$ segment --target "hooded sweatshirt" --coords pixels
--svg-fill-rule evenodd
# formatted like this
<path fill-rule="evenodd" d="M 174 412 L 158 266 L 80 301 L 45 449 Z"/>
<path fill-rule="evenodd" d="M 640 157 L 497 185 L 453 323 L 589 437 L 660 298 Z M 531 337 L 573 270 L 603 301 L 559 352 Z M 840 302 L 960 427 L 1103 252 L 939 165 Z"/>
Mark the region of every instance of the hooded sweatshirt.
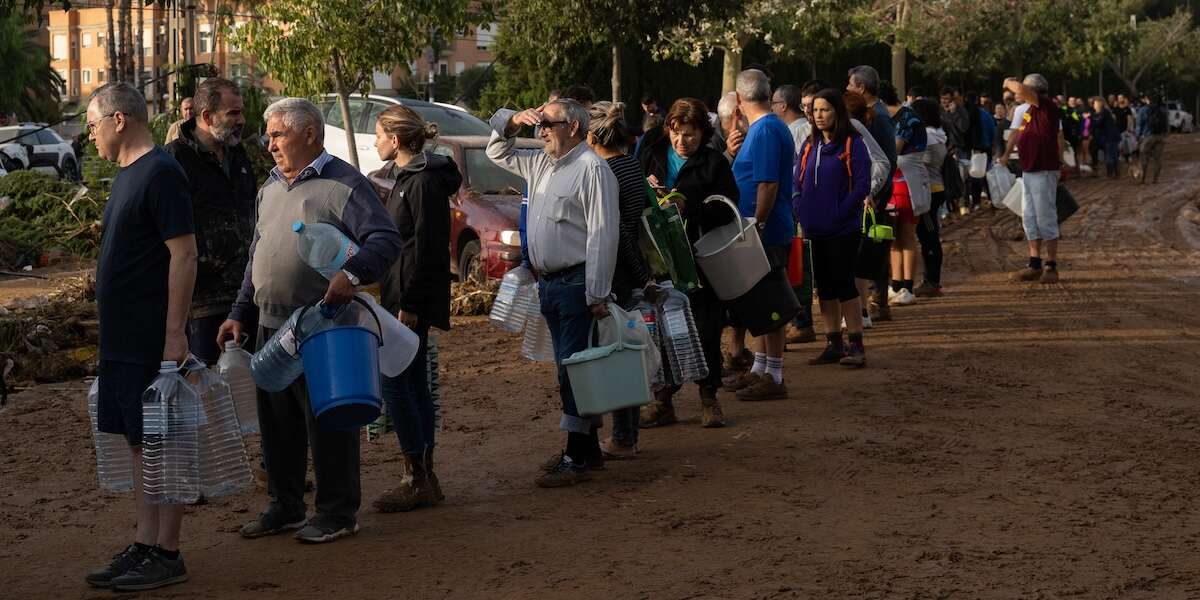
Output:
<path fill-rule="evenodd" d="M 382 306 L 393 313 L 399 310 L 417 315 L 419 331 L 431 326 L 444 330 L 450 330 L 450 199 L 459 189 L 463 178 L 452 158 L 424 151 L 402 167 L 392 163 L 385 166 L 384 172 L 397 181 L 385 204 L 401 236 L 400 257 L 381 280 Z"/>
<path fill-rule="evenodd" d="M 793 209 L 807 238 L 814 239 L 834 238 L 858 232 L 861 226 L 863 201 L 870 194 L 871 180 L 871 163 L 867 148 L 860 136 L 852 135 L 850 146 L 850 170 L 843 158 L 846 147 L 846 140 L 827 142 L 818 137 L 818 147 L 810 151 L 811 140 L 805 143 L 805 148 L 798 157 L 793 177 Z M 806 162 L 802 159 L 806 150 L 809 155 Z M 801 162 L 805 163 L 801 173 Z"/>

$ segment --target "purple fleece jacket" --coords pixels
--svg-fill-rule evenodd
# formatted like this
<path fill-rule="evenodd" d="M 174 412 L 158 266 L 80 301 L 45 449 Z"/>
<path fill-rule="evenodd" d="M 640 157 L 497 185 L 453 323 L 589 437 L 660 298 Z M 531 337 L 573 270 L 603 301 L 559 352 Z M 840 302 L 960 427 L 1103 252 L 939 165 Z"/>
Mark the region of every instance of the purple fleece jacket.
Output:
<path fill-rule="evenodd" d="M 821 141 L 816 149 L 810 152 L 803 175 L 800 170 L 804 149 L 798 154 L 793 172 L 793 210 L 806 238 L 817 239 L 840 237 L 860 230 L 864 198 L 870 194 L 871 163 L 866 145 L 858 135 L 853 135 L 851 143 L 851 173 L 847 172 L 846 163 L 840 155 L 846 150 L 845 141 L 828 143 Z M 811 141 L 804 141 L 805 148 L 810 145 Z"/>

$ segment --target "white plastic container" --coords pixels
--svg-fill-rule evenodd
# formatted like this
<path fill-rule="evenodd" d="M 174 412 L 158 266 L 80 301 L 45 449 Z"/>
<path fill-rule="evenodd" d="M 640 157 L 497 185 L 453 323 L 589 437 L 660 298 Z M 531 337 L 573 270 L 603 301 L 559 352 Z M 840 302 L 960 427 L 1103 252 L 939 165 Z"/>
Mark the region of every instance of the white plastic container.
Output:
<path fill-rule="evenodd" d="M 518 333 L 524 328 L 526 319 L 525 307 L 523 307 L 521 294 L 523 287 L 533 281 L 532 274 L 523 266 L 518 266 L 508 271 L 501 280 L 500 286 L 488 317 L 490 322 L 507 331 Z"/>
<path fill-rule="evenodd" d="M 717 195 L 707 197 L 704 202 L 721 202 L 727 205 L 734 214 L 734 221 L 714 229 L 704 234 L 694 245 L 696 263 L 706 277 L 720 300 L 732 300 L 740 297 L 748 291 L 770 271 L 770 266 L 753 219 L 742 217 L 736 205 L 727 198 Z"/>
<path fill-rule="evenodd" d="M 400 375 L 412 362 L 417 352 L 420 340 L 417 334 L 401 323 L 397 316 L 387 311 L 369 294 L 361 292 L 356 295 L 369 305 L 379 321 L 382 331 L 382 345 L 379 351 L 380 373 L 391 378 Z M 374 329 L 374 323 L 364 321 L 358 324 L 369 329 Z"/>
<path fill-rule="evenodd" d="M 1017 178 L 1003 200 L 1002 204 L 1011 211 L 1019 216 L 1023 216 L 1023 182 L 1022 178 Z"/>
<path fill-rule="evenodd" d="M 973 178 L 981 178 L 986 177 L 988 157 L 986 153 L 980 152 L 973 152 L 970 160 L 969 175 Z"/>

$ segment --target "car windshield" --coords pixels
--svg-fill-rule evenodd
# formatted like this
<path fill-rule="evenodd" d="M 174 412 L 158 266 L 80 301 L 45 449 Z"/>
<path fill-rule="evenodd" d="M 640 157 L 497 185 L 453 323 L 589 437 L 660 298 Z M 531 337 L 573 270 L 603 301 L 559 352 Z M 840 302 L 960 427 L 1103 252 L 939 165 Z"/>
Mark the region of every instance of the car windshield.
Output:
<path fill-rule="evenodd" d="M 498 166 L 487 157 L 484 150 L 479 148 L 468 148 L 464 150 L 467 171 L 471 188 L 478 193 L 487 194 L 522 193 L 526 186 L 524 179 Z"/>

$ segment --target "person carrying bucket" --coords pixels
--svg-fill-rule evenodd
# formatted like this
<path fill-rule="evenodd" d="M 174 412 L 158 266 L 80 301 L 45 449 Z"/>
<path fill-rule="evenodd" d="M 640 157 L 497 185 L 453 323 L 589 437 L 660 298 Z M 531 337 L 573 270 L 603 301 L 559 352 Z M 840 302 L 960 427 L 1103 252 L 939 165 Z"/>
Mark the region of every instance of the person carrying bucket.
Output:
<path fill-rule="evenodd" d="M 228 319 L 219 328 L 217 343 L 239 339 L 244 324 L 258 314 L 258 344 L 260 349 L 296 309 L 318 298 L 336 307 L 350 302 L 358 286 L 379 281 L 397 259 L 402 241 L 392 219 L 368 180 L 353 166 L 327 153 L 323 147 L 324 123 L 322 112 L 309 100 L 285 97 L 269 106 L 264 113 L 270 153 L 277 164 L 259 192 L 258 216 L 242 286 Z M 258 538 L 300 528 L 295 537 L 303 543 L 324 543 L 355 534 L 359 528 L 356 515 L 361 501 L 358 430 L 323 430 L 317 426 L 303 375 L 280 392 L 258 391 L 258 412 L 271 501 L 260 516 L 240 529 L 243 538 Z M 359 249 L 330 280 L 307 264 L 298 251 L 294 222 L 330 224 L 353 239 Z M 304 496 L 309 445 L 312 450 L 316 482 L 316 514 L 307 520 Z"/>
<path fill-rule="evenodd" d="M 449 197 L 458 191 L 463 179 L 452 158 L 422 150 L 426 141 L 437 136 L 437 124 L 426 123 L 412 108 L 394 105 L 381 113 L 376 124 L 376 151 L 385 162 L 384 173 L 396 182 L 385 202 L 402 238 L 401 256 L 381 281 L 382 305 L 420 338 L 418 350 L 410 365 L 398 377 L 383 377 L 382 390 L 405 459 L 401 482 L 374 501 L 374 507 L 382 512 L 406 511 L 439 503 L 444 497 L 433 469 L 433 451 L 435 443 L 435 409 L 430 387 L 427 356 L 430 327 L 450 330 L 450 227 Z"/>
<path fill-rule="evenodd" d="M 597 431 L 602 422 L 601 416 L 583 417 L 579 414 L 563 360 L 587 347 L 594 320 L 609 315 L 606 303 L 610 295 L 617 258 L 619 230 L 619 184 L 609 165 L 584 143 L 591 117 L 581 104 L 568 98 L 555 100 L 537 108 L 517 112 L 507 109 L 498 110 L 491 119 L 492 134 L 485 153 L 494 163 L 527 180 L 529 192 L 527 237 L 530 261 L 537 272 L 541 310 L 552 334 L 562 405 L 560 428 L 568 432 L 566 449 L 546 462 L 535 482 L 540 487 L 562 487 L 591 479 L 591 472 L 604 464 Z M 522 126 L 536 127 L 545 145 L 541 150 L 515 150 L 515 136 Z"/>

